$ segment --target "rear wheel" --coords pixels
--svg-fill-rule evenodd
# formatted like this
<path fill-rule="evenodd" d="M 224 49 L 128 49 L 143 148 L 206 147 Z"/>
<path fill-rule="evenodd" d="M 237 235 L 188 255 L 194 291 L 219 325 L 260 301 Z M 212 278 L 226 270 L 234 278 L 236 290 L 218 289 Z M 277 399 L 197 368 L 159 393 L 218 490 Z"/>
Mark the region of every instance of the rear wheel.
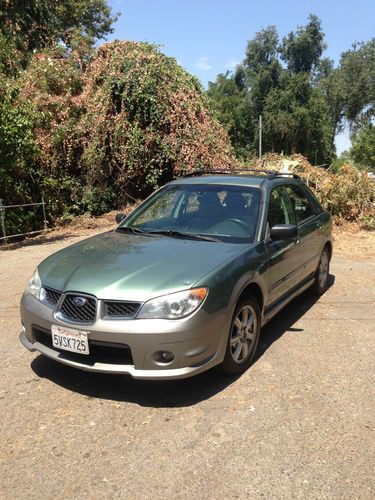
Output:
<path fill-rule="evenodd" d="M 230 375 L 243 373 L 249 367 L 256 351 L 259 340 L 261 322 L 259 306 L 255 298 L 250 296 L 241 300 L 236 307 L 232 320 L 230 329 L 225 357 L 221 367 L 223 372 Z"/>
<path fill-rule="evenodd" d="M 330 258 L 329 251 L 327 247 L 325 247 L 322 252 L 318 267 L 315 276 L 315 281 L 312 287 L 313 291 L 317 294 L 320 295 L 324 294 L 328 287 L 328 280 L 329 272 Z"/>

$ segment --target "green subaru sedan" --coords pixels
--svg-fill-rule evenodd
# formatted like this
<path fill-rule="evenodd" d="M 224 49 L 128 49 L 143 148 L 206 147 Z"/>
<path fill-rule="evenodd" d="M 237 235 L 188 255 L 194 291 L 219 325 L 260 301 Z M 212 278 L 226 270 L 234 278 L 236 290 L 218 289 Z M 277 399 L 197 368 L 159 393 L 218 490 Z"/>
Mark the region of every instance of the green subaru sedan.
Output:
<path fill-rule="evenodd" d="M 173 379 L 189 377 L 218 365 L 226 374 L 238 374 L 249 368 L 256 351 L 262 326 L 295 297 L 310 287 L 318 294 L 323 294 L 327 288 L 330 261 L 332 254 L 332 225 L 330 215 L 324 211 L 315 197 L 298 176 L 270 171 L 247 171 L 222 172 L 208 171 L 197 172 L 167 184 L 153 194 L 128 216 L 118 215 L 116 229 L 81 241 L 50 256 L 38 266 L 23 295 L 21 303 L 22 330 L 19 338 L 25 347 L 67 365 L 88 371 L 128 374 L 137 379 Z"/>

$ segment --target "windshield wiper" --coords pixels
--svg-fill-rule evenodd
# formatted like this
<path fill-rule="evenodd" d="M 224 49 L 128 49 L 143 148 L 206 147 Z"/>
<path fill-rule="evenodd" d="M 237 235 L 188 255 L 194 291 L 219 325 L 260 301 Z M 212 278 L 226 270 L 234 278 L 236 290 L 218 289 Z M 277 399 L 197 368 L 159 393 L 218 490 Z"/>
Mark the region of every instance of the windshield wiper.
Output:
<path fill-rule="evenodd" d="M 148 236 L 157 235 L 163 235 L 167 236 L 185 238 L 197 240 L 209 241 L 216 242 L 220 240 L 209 236 L 205 236 L 197 234 L 187 233 L 175 230 L 153 230 L 149 231 L 140 229 L 136 227 L 121 226 L 117 228 L 116 227 L 116 231 L 122 232 L 126 232 L 134 234 L 140 234 Z"/>
<path fill-rule="evenodd" d="M 121 232 L 127 232 L 135 234 L 145 234 L 147 235 L 148 233 L 141 229 L 134 227 L 121 226 L 116 228 L 116 231 Z"/>
<path fill-rule="evenodd" d="M 200 235 L 201 234 L 195 234 L 183 232 L 175 230 L 154 230 L 150 231 L 147 231 L 146 234 L 164 235 L 167 236 L 175 237 L 192 239 L 197 240 L 209 241 L 214 242 L 218 242 L 219 240 L 213 237 Z"/>

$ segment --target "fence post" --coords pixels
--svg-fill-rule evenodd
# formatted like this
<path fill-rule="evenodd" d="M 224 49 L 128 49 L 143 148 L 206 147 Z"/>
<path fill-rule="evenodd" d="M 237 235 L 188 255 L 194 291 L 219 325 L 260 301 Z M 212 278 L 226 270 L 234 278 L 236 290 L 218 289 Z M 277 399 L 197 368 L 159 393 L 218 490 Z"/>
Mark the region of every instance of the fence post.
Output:
<path fill-rule="evenodd" d="M 5 210 L 3 207 L 2 199 L 0 199 L 0 213 L 1 223 L 4 240 L 5 243 L 7 243 L 6 233 L 5 226 Z"/>
<path fill-rule="evenodd" d="M 44 197 L 42 197 L 42 201 L 43 215 L 44 218 L 43 222 L 44 226 L 44 231 L 48 230 L 47 229 L 47 226 L 46 213 Z"/>

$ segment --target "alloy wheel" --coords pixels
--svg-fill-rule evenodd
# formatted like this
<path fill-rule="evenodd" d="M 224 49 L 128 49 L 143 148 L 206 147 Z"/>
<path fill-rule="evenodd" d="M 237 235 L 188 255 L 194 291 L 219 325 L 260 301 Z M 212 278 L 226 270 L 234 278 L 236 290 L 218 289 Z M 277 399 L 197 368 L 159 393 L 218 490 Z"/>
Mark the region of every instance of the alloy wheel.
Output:
<path fill-rule="evenodd" d="M 255 344 L 257 328 L 257 316 L 254 308 L 250 305 L 246 303 L 239 311 L 233 323 L 230 340 L 230 348 L 232 357 L 235 362 L 239 364 L 244 363 L 251 353 Z"/>
<path fill-rule="evenodd" d="M 323 289 L 325 285 L 328 277 L 329 264 L 329 260 L 328 255 L 326 251 L 325 250 L 322 254 L 319 265 L 318 274 L 318 278 L 319 286 Z"/>

